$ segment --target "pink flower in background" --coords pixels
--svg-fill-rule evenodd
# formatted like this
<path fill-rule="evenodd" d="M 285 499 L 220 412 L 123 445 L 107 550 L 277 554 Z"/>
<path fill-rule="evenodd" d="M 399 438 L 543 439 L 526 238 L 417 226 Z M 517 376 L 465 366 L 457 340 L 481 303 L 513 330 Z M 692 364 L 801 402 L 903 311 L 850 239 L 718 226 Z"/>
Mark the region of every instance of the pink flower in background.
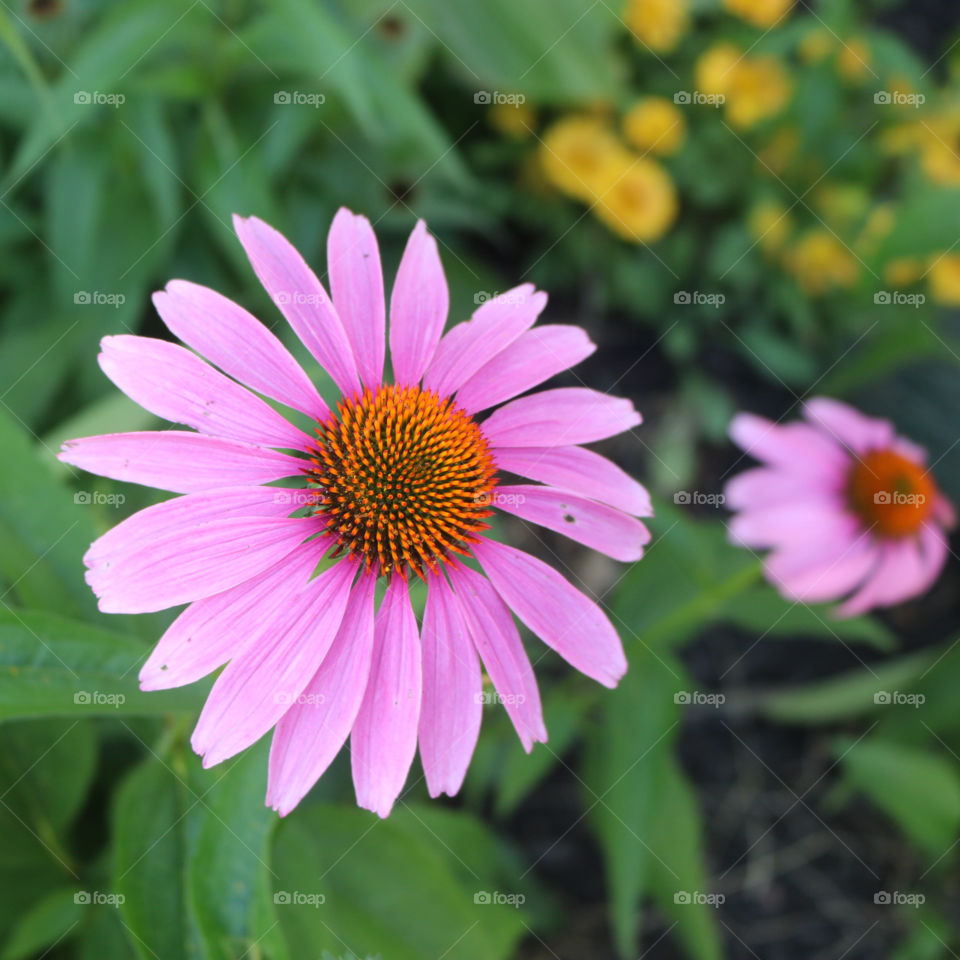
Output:
<path fill-rule="evenodd" d="M 732 478 L 725 490 L 727 506 L 738 512 L 730 526 L 732 541 L 751 548 L 770 548 L 764 567 L 768 578 L 789 599 L 811 603 L 847 598 L 837 612 L 842 616 L 857 615 L 875 607 L 893 605 L 924 592 L 934 583 L 948 556 L 947 530 L 956 522 L 953 507 L 939 491 L 927 469 L 924 450 L 896 434 L 890 422 L 869 418 L 842 402 L 817 397 L 804 404 L 806 421 L 779 425 L 745 412 L 736 416 L 729 427 L 732 438 L 744 451 L 765 464 Z"/>
<path fill-rule="evenodd" d="M 582 446 L 629 429 L 641 421 L 630 402 L 584 388 L 560 388 L 515 398 L 590 355 L 594 347 L 580 327 L 533 326 L 547 299 L 526 284 L 481 305 L 470 320 L 443 334 L 450 298 L 436 243 L 421 220 L 408 240 L 390 298 L 389 344 L 393 381 L 385 381 L 386 309 L 378 245 L 369 221 L 341 208 L 328 235 L 327 261 L 332 297 L 286 238 L 257 218 L 235 218 L 235 228 L 256 274 L 299 338 L 343 395 L 333 411 L 279 339 L 243 308 L 209 289 L 178 279 L 153 298 L 161 318 L 186 347 L 138 336 L 105 337 L 99 364 L 110 379 L 145 410 L 198 432 L 171 430 L 83 438 L 65 443 L 60 459 L 101 475 L 184 494 L 136 513 L 93 543 L 85 557 L 87 579 L 106 613 L 142 613 L 189 603 L 162 637 L 140 673 L 141 687 L 152 690 L 189 684 L 221 667 L 191 740 L 207 767 L 231 757 L 273 729 L 267 802 L 285 815 L 304 797 L 349 737 L 357 803 L 386 817 L 401 791 L 418 745 L 430 795 L 459 790 L 477 741 L 483 705 L 481 663 L 528 751 L 546 736 L 536 682 L 513 616 L 585 675 L 613 688 L 627 668 L 620 640 L 602 609 L 543 561 L 484 536 L 496 508 L 560 533 L 624 562 L 640 559 L 650 534 L 637 517 L 652 514 L 647 491 L 612 463 Z M 426 582 L 426 610 L 418 626 L 407 587 L 413 578 Z M 535 482 L 500 486 L 497 471 Z M 302 480 L 296 489 L 265 484 L 292 477 Z M 381 577 L 387 588 L 375 612 L 375 587 Z M 257 393 L 288 409 L 283 416 Z"/>

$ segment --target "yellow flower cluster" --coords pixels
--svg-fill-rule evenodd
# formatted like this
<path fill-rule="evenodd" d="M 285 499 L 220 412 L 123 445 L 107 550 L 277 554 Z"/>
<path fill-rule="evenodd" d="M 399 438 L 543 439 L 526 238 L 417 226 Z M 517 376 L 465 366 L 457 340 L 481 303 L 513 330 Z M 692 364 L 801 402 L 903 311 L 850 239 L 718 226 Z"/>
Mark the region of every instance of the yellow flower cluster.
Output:
<path fill-rule="evenodd" d="M 654 242 L 670 228 L 676 218 L 678 206 L 674 184 L 665 169 L 654 160 L 633 153 L 602 118 L 587 116 L 571 116 L 558 120 L 544 135 L 540 151 L 541 166 L 548 181 L 563 193 L 587 203 L 594 214 L 617 235 L 631 242 Z M 643 125 L 648 137 L 651 124 Z"/>
<path fill-rule="evenodd" d="M 723 5 L 727 10 L 759 28 L 770 28 L 786 17 L 793 5 L 793 0 L 723 0 Z"/>
<path fill-rule="evenodd" d="M 887 131 L 883 141 L 885 148 L 892 153 L 902 153 L 915 152 L 919 154 L 921 168 L 931 181 L 942 186 L 953 187 L 960 186 L 960 108 L 951 108 L 932 115 L 925 119 L 900 125 Z"/>
<path fill-rule="evenodd" d="M 803 290 L 812 296 L 819 296 L 835 290 L 853 287 L 859 279 L 859 263 L 845 244 L 827 229 L 810 229 L 787 251 L 784 262 Z"/>
<path fill-rule="evenodd" d="M 623 21 L 639 44 L 656 53 L 669 53 L 673 51 L 687 30 L 689 22 L 689 14 L 686 0 L 629 0 L 623 11 Z"/>
<path fill-rule="evenodd" d="M 732 44 L 720 43 L 710 48 L 698 59 L 695 70 L 697 87 L 701 93 L 723 97 L 726 116 L 731 125 L 739 129 L 747 129 L 776 114 L 789 102 L 792 92 L 790 79 L 782 63 L 775 57 L 766 55 L 752 56 L 743 53 Z"/>

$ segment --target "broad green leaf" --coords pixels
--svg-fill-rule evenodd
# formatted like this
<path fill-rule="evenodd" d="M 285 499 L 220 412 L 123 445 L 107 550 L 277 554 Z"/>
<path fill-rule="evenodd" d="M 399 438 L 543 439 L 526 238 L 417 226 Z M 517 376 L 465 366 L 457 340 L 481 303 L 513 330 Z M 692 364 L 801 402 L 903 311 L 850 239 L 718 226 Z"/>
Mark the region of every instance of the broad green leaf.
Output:
<path fill-rule="evenodd" d="M 11 813 L 23 824 L 29 824 L 40 838 L 59 845 L 58 834 L 61 838 L 83 804 L 93 779 L 97 760 L 97 738 L 91 721 L 78 719 L 44 719 L 9 723 L 4 726 L 0 744 L 0 776 L 7 785 L 3 790 L 3 813 Z"/>
<path fill-rule="evenodd" d="M 264 947 L 276 920 L 255 907 L 257 898 L 265 896 L 269 888 L 268 837 L 277 817 L 264 806 L 267 752 L 263 743 L 215 770 L 202 771 L 198 758 L 178 744 L 170 755 L 154 755 L 131 773 L 119 791 L 113 817 L 114 852 L 111 881 L 115 892 L 125 896 L 120 911 L 132 934 L 133 947 L 145 959 L 158 956 L 172 960 L 197 956 L 214 960 L 248 955 L 258 941 Z"/>
<path fill-rule="evenodd" d="M 907 747 L 872 736 L 858 740 L 839 736 L 834 743 L 834 751 L 841 763 L 847 785 L 865 794 L 899 826 L 934 861 L 942 857 L 954 845 L 960 822 L 960 774 L 953 759 L 944 753 L 912 745 Z"/>
<path fill-rule="evenodd" d="M 314 956 L 326 949 L 338 956 L 346 945 L 359 954 L 378 954 L 396 960 L 428 960 L 452 949 L 459 960 L 503 960 L 511 955 L 517 939 L 524 933 L 525 908 L 495 902 L 499 897 L 524 896 L 522 881 L 515 879 L 508 886 L 486 872 L 482 863 L 470 861 L 471 840 L 465 850 L 450 830 L 445 830 L 446 847 L 418 819 L 414 811 L 399 809 L 383 822 L 356 808 L 316 806 L 298 810 L 281 824 L 276 835 L 273 863 L 277 875 L 277 914 L 293 957 Z"/>
<path fill-rule="evenodd" d="M 96 716 L 155 715 L 176 711 L 199 712 L 204 692 L 202 685 L 168 691 L 144 692 L 138 688 L 137 673 L 148 652 L 143 644 L 124 636 L 42 612 L 0 608 L 0 719 L 45 715 L 84 718 Z"/>

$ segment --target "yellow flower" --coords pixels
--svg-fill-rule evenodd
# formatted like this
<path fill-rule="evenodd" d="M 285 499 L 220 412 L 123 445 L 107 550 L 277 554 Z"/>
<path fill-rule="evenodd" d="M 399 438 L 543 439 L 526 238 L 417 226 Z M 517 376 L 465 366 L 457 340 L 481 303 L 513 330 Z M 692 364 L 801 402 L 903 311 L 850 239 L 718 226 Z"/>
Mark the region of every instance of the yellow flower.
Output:
<path fill-rule="evenodd" d="M 836 45 L 836 38 L 826 29 L 817 27 L 806 32 L 799 43 L 798 50 L 801 60 L 808 64 L 814 64 L 822 62 L 832 53 Z"/>
<path fill-rule="evenodd" d="M 680 110 L 668 100 L 660 97 L 649 97 L 640 101 L 629 110 L 624 117 L 622 125 L 624 134 L 629 143 L 642 152 L 651 152 L 661 155 L 670 155 L 678 149 L 685 136 L 685 119 Z"/>
<path fill-rule="evenodd" d="M 871 68 L 872 60 L 871 50 L 863 37 L 852 37 L 842 43 L 842 47 L 837 59 L 837 68 L 840 74 L 847 80 L 853 83 L 859 83 L 873 72 Z"/>
<path fill-rule="evenodd" d="M 594 212 L 605 225 L 624 239 L 635 242 L 653 242 L 662 236 L 672 225 L 677 215 L 677 198 L 673 183 L 666 171 L 656 162 L 647 158 L 612 157 L 606 165 L 598 185 Z"/>
<path fill-rule="evenodd" d="M 569 116 L 558 121 L 545 133 L 539 153 L 543 170 L 549 182 L 566 194 L 584 200 L 590 200 L 595 196 L 598 177 L 612 159 L 629 158 L 629 154 L 610 128 L 602 121 L 595 118 L 580 116 Z"/>
<path fill-rule="evenodd" d="M 724 5 L 727 10 L 758 27 L 765 28 L 772 27 L 785 16 L 793 5 L 793 0 L 724 0 Z"/>
<path fill-rule="evenodd" d="M 741 51 L 730 43 L 719 43 L 706 50 L 698 59 L 695 66 L 695 78 L 698 91 L 710 95 L 725 95 L 731 83 L 734 72 L 742 57 Z"/>
<path fill-rule="evenodd" d="M 960 111 L 951 110 L 920 124 L 916 130 L 921 154 L 921 167 L 929 178 L 936 183 L 947 186 L 960 186 Z"/>
<path fill-rule="evenodd" d="M 927 276 L 930 293 L 933 299 L 939 303 L 950 306 L 960 306 L 960 254 L 952 253 L 945 253 L 934 261 Z"/>
<path fill-rule="evenodd" d="M 787 209 L 778 201 L 764 201 L 752 207 L 747 218 L 748 230 L 765 254 L 772 256 L 778 253 L 785 245 L 792 229 L 792 219 Z"/>
<path fill-rule="evenodd" d="M 488 114 L 488 120 L 491 126 L 500 133 L 512 139 L 522 140 L 528 138 L 536 125 L 536 114 L 533 108 L 525 103 L 520 103 L 515 105 L 499 103 L 490 107 Z"/>
<path fill-rule="evenodd" d="M 639 43 L 658 53 L 669 53 L 675 48 L 686 31 L 689 19 L 687 5 L 687 0 L 628 0 L 623 13 L 624 22 Z"/>
<path fill-rule="evenodd" d="M 792 92 L 790 81 L 782 64 L 775 57 L 763 56 L 752 58 L 744 57 L 731 71 L 729 84 L 726 91 L 726 114 L 732 126 L 742 129 L 748 128 L 777 113 L 788 102 Z"/>
<path fill-rule="evenodd" d="M 819 187 L 814 194 L 816 206 L 828 223 L 844 226 L 851 226 L 861 220 L 866 213 L 870 203 L 870 197 L 864 187 L 850 183 L 828 183 Z"/>
<path fill-rule="evenodd" d="M 889 235 L 895 227 L 896 213 L 894 206 L 889 203 L 882 203 L 875 206 L 868 215 L 865 223 L 856 243 L 857 249 L 869 252 L 875 250 L 877 245 Z"/>
<path fill-rule="evenodd" d="M 851 287 L 856 283 L 859 275 L 858 263 L 844 245 L 830 233 L 821 229 L 814 229 L 806 233 L 786 254 L 785 265 L 805 291 L 812 296 L 818 296 L 835 289 Z"/>
<path fill-rule="evenodd" d="M 924 262 L 916 257 L 903 257 L 890 261 L 884 269 L 884 277 L 886 282 L 892 286 L 899 287 L 904 287 L 912 285 L 922 277 L 924 272 Z"/>

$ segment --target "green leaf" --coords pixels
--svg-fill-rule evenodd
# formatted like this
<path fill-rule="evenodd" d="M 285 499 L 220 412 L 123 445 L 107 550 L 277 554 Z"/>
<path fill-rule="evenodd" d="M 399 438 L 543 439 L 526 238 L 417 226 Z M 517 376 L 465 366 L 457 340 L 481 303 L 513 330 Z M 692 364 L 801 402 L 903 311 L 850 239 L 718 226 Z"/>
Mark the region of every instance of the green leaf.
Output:
<path fill-rule="evenodd" d="M 114 891 L 125 898 L 120 908 L 136 951 L 146 960 L 159 956 L 167 960 L 198 956 L 214 960 L 248 955 L 257 941 L 264 947 L 276 919 L 254 907 L 269 889 L 268 838 L 277 817 L 264 806 L 267 763 L 265 742 L 217 769 L 205 772 L 189 748 L 178 744 L 170 757 L 153 756 L 129 775 L 117 795 L 113 820 L 114 853 L 112 871 Z"/>
<path fill-rule="evenodd" d="M 657 803 L 656 825 L 650 836 L 651 856 L 649 862 L 651 891 L 664 916 L 676 923 L 675 935 L 684 945 L 689 955 L 696 960 L 720 960 L 722 949 L 715 916 L 716 907 L 703 896 L 710 896 L 705 863 L 704 830 L 703 820 L 692 787 L 675 759 L 671 758 L 662 768 L 662 777 L 657 786 Z"/>
<path fill-rule="evenodd" d="M 438 828 L 425 826 L 426 817 L 410 809 L 400 809 L 383 822 L 358 809 L 322 805 L 301 809 L 283 822 L 277 832 L 273 860 L 277 875 L 277 911 L 292 957 L 314 956 L 326 949 L 339 956 L 347 943 L 357 954 L 380 954 L 393 960 L 425 960 L 451 950 L 459 960 L 501 960 L 512 955 L 516 942 L 524 933 L 525 908 L 485 901 L 485 895 L 525 896 L 518 879 L 503 887 L 477 854 L 492 843 L 478 823 L 468 829 L 469 840 L 446 827 L 443 844 L 437 841 Z"/>
<path fill-rule="evenodd" d="M 632 655 L 628 672 L 617 688 L 603 698 L 601 721 L 589 741 L 582 773 L 586 784 L 585 802 L 602 848 L 610 893 L 609 902 L 616 946 L 622 957 L 634 957 L 639 926 L 639 903 L 651 880 L 651 849 L 660 812 L 658 796 L 670 759 L 673 737 L 679 721 L 673 694 L 682 681 L 682 667 L 650 652 Z"/>
<path fill-rule="evenodd" d="M 844 720 L 881 709 L 884 705 L 883 693 L 910 692 L 936 661 L 937 653 L 925 651 L 873 666 L 869 670 L 859 669 L 815 683 L 762 694 L 758 697 L 757 707 L 762 714 L 781 722 L 803 724 L 821 724 Z"/>
<path fill-rule="evenodd" d="M 148 652 L 141 643 L 124 636 L 42 612 L 0 608 L 0 719 L 45 715 L 82 717 L 162 714 L 175 711 L 196 712 L 202 704 L 203 686 L 145 693 L 138 688 L 137 673 Z"/>
<path fill-rule="evenodd" d="M 82 557 L 95 535 L 89 511 L 73 502 L 73 495 L 55 480 L 45 464 L 40 461 L 26 432 L 4 412 L 0 410 L 0 449 L 4 450 L 0 463 L 0 579 L 10 585 L 9 595 L 23 605 L 52 608 L 67 614 L 91 614 L 95 608 L 95 601 L 82 576 Z"/>
<path fill-rule="evenodd" d="M 842 765 L 846 783 L 854 789 L 863 792 L 933 859 L 939 859 L 955 843 L 960 821 L 960 775 L 954 762 L 940 753 L 913 745 L 907 747 L 874 737 L 857 740 L 841 736 L 834 741 L 834 751 Z"/>
<path fill-rule="evenodd" d="M 47 895 L 32 906 L 11 934 L 0 956 L 0 960 L 24 960 L 66 941 L 72 936 L 76 936 L 76 929 L 82 919 L 84 906 L 75 900 L 76 888 L 57 890 Z"/>
<path fill-rule="evenodd" d="M 615 42 L 622 34 L 622 22 L 605 3 L 587 7 L 577 0 L 489 0 L 482 4 L 451 5 L 440 0 L 410 0 L 409 7 L 422 21 L 429 24 L 452 68 L 475 90 L 508 93 L 521 91 L 537 102 L 555 104 L 586 103 L 592 100 L 613 100 L 618 97 L 625 70 L 615 50 Z"/>
<path fill-rule="evenodd" d="M 786 600 L 771 586 L 763 583 L 734 598 L 718 615 L 718 619 L 728 620 L 760 637 L 773 636 L 801 636 L 868 645 L 878 650 L 889 651 L 895 648 L 897 641 L 893 633 L 879 621 L 870 617 L 836 618 L 829 609 Z"/>

